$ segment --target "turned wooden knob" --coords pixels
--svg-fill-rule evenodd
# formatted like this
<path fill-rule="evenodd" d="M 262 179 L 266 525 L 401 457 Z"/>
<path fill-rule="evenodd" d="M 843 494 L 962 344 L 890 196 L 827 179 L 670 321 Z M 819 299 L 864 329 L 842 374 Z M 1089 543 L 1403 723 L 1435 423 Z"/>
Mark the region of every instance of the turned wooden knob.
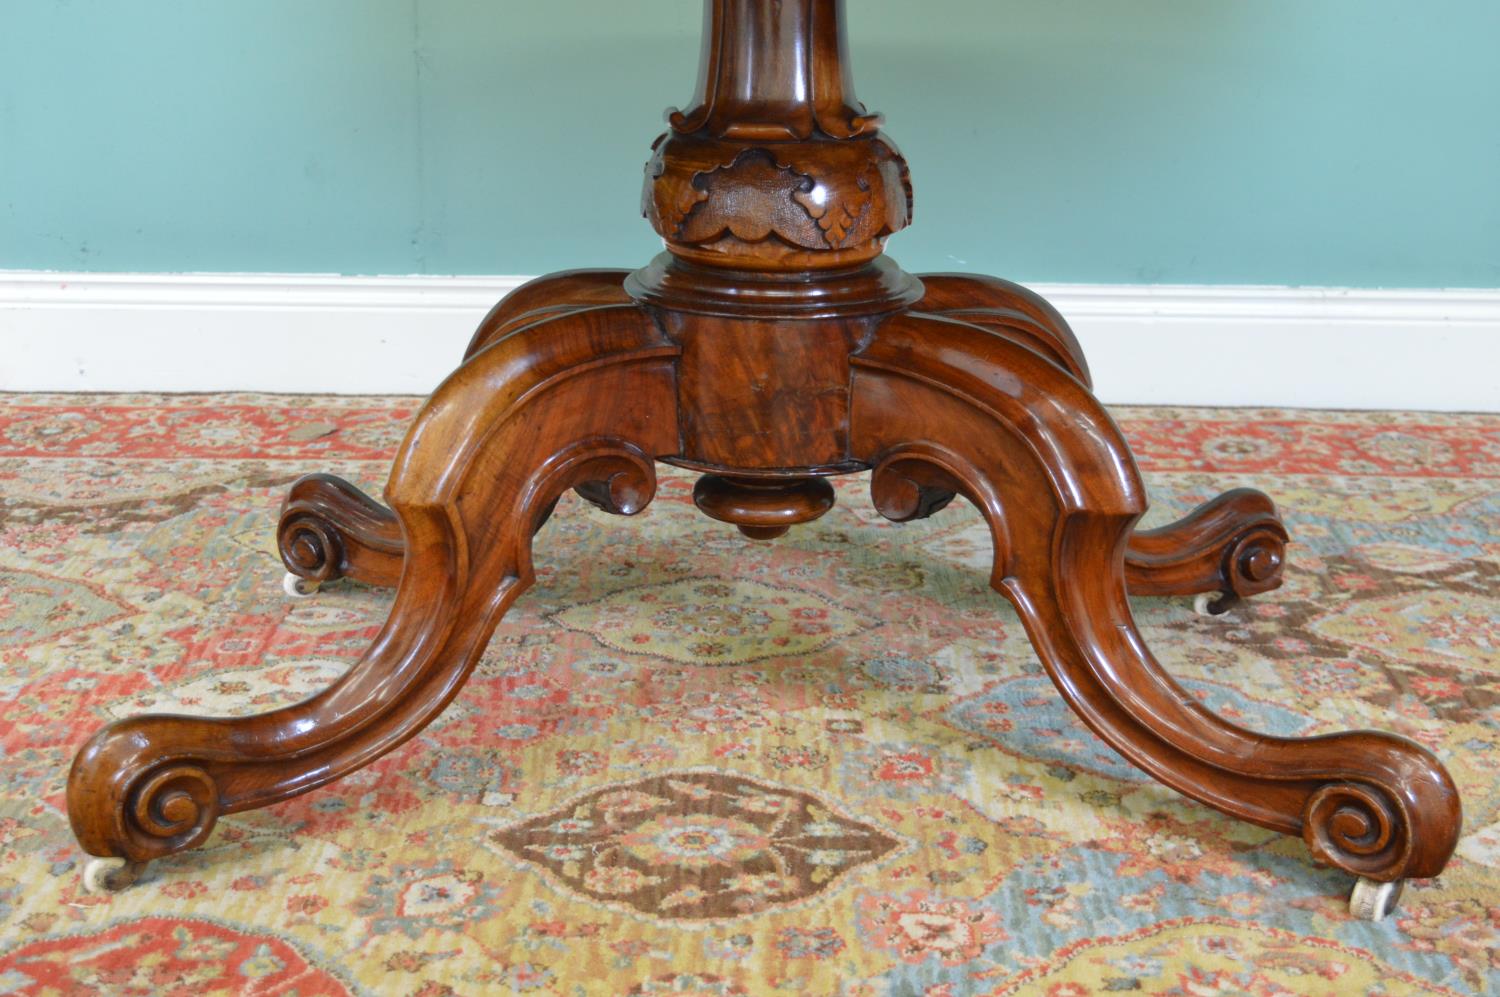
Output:
<path fill-rule="evenodd" d="M 815 477 L 750 478 L 707 475 L 699 479 L 694 490 L 694 500 L 699 509 L 711 518 L 736 525 L 743 534 L 754 539 L 769 540 L 782 536 L 794 525 L 813 521 L 827 513 L 835 505 L 835 491 L 827 479 Z"/>

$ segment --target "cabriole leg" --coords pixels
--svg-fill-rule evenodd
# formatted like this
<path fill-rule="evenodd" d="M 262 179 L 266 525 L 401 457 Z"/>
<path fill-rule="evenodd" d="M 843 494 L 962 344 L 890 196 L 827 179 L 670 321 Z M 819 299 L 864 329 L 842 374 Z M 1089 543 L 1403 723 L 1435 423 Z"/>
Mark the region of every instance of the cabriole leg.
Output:
<path fill-rule="evenodd" d="M 326 583 L 347 577 L 364 584 L 393 588 L 400 578 L 405 549 L 400 524 L 392 510 L 346 481 L 329 474 L 310 474 L 294 483 L 282 505 L 277 532 L 279 553 L 288 572 L 284 580 L 285 593 L 294 599 L 310 596 Z M 631 302 L 622 288 L 626 270 L 579 270 L 549 275 L 529 282 L 507 295 L 482 321 L 465 352 L 465 360 L 510 335 L 588 309 Z"/>
<path fill-rule="evenodd" d="M 592 500 L 621 514 L 642 510 L 654 493 L 653 457 L 671 452 L 676 443 L 674 349 L 641 311 L 629 305 L 575 312 L 506 339 L 472 358 L 434 394 L 422 411 L 397 458 L 387 492 L 406 550 L 391 616 L 361 660 L 329 689 L 299 704 L 257 716 L 229 719 L 161 715 L 130 718 L 102 729 L 76 756 L 68 782 L 68 809 L 73 829 L 85 852 L 116 861 L 90 870 L 96 886 L 120 886 L 150 860 L 195 847 L 207 838 L 219 816 L 269 805 L 331 782 L 375 760 L 423 729 L 457 693 L 506 609 L 531 583 L 530 541 L 536 525 L 566 489 L 584 485 Z M 306 487 L 313 496 L 349 498 L 336 484 L 319 481 Z"/>
<path fill-rule="evenodd" d="M 857 453 L 876 467 L 872 486 L 879 511 L 898 522 L 920 515 L 935 494 L 962 493 L 982 511 L 994 536 L 993 586 L 1014 604 L 1040 657 L 1063 697 L 1095 733 L 1152 777 L 1222 812 L 1305 840 L 1315 858 L 1362 878 L 1383 883 L 1438 874 L 1455 847 L 1461 819 L 1458 795 L 1449 774 L 1428 750 L 1405 738 L 1366 730 L 1300 739 L 1264 736 L 1241 728 L 1208 711 L 1161 668 L 1135 626 L 1126 594 L 1126 557 L 1135 524 L 1146 507 L 1142 482 L 1119 430 L 1080 382 L 1030 348 L 963 323 L 919 314 L 888 320 L 855 359 L 852 437 Z"/>
<path fill-rule="evenodd" d="M 1221 615 L 1243 598 L 1273 590 L 1282 584 L 1289 536 L 1269 496 L 1243 487 L 1216 497 L 1169 526 L 1133 533 L 1126 554 L 1126 579 L 1131 594 L 1146 596 L 1198 596 L 1195 605 L 1204 615 Z M 913 311 L 962 322 L 1036 351 L 1089 388 L 1091 375 L 1082 349 L 1070 326 L 1050 303 L 1028 288 L 994 277 L 960 274 L 925 274 L 920 277 L 927 292 Z M 932 502 L 933 512 L 947 503 Z"/>

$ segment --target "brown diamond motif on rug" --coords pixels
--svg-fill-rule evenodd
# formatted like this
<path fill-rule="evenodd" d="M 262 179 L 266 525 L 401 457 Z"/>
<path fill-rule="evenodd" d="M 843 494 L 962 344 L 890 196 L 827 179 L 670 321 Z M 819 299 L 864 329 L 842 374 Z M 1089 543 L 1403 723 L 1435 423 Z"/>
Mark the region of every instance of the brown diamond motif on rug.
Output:
<path fill-rule="evenodd" d="M 831 805 L 806 792 L 716 772 L 692 771 L 673 773 L 594 791 L 541 816 L 490 833 L 487 841 L 544 871 L 571 891 L 597 901 L 625 905 L 654 916 L 675 920 L 732 918 L 799 901 L 823 892 L 852 869 L 880 859 L 900 847 L 901 841 L 879 829 L 836 812 Z"/>

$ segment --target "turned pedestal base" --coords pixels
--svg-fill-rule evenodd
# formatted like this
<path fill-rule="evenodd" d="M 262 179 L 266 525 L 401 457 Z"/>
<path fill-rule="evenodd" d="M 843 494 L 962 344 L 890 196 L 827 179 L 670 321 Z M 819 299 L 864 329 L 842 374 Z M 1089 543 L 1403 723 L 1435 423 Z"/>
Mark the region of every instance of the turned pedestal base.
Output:
<path fill-rule="evenodd" d="M 1269 498 L 1252 490 L 1230 491 L 1167 528 L 1135 531 L 1146 504 L 1142 483 L 1120 431 L 1089 392 L 1084 362 L 1065 324 L 1026 317 L 1041 304 L 1016 286 L 980 278 L 922 277 L 927 293 L 907 311 L 872 318 L 847 344 L 847 454 L 833 470 L 871 469 L 876 508 L 898 523 L 936 514 L 960 494 L 980 508 L 994 536 L 993 585 L 1016 609 L 1059 691 L 1096 734 L 1153 777 L 1222 812 L 1305 839 L 1316 858 L 1373 882 L 1436 875 L 1455 845 L 1459 798 L 1446 772 L 1426 749 L 1394 735 L 1362 732 L 1293 740 L 1256 735 L 1212 715 L 1162 671 L 1132 620 L 1126 595 L 1213 595 L 1222 604 L 1278 586 L 1288 537 Z M 110 725 L 79 753 L 69 783 L 69 811 L 78 838 L 89 853 L 141 863 L 203 843 L 220 815 L 265 806 L 328 783 L 368 763 L 420 731 L 456 695 L 506 609 L 531 582 L 530 539 L 568 488 L 610 513 L 634 515 L 651 501 L 656 460 L 703 467 L 703 453 L 683 454 L 683 425 L 702 421 L 684 410 L 685 346 L 662 332 L 669 319 L 625 295 L 622 272 L 559 275 L 527 286 L 490 314 L 467 360 L 426 405 L 397 457 L 384 506 L 336 478 L 318 474 L 299 480 L 287 497 L 278 531 L 287 570 L 313 586 L 342 577 L 397 588 L 390 619 L 359 663 L 331 688 L 302 704 L 235 720 L 146 715 Z M 704 475 L 695 497 L 706 513 L 758 536 L 773 536 L 828 510 L 828 465 L 748 467 Z"/>
<path fill-rule="evenodd" d="M 633 516 L 651 502 L 659 460 L 702 473 L 694 498 L 705 514 L 766 540 L 826 513 L 834 499 L 827 477 L 869 470 L 875 507 L 897 523 L 935 515 L 960 495 L 980 510 L 993 536 L 992 587 L 1013 604 L 1059 693 L 1097 736 L 1153 778 L 1221 812 L 1304 840 L 1315 858 L 1360 878 L 1355 912 L 1377 917 L 1391 906 L 1402 879 L 1437 875 L 1456 846 L 1461 806 L 1452 780 L 1430 751 L 1400 736 L 1364 731 L 1290 740 L 1253 733 L 1212 714 L 1162 670 L 1133 621 L 1127 595 L 1208 596 L 1212 611 L 1280 585 L 1288 536 L 1269 498 L 1251 490 L 1230 491 L 1166 528 L 1137 532 L 1146 493 L 1125 439 L 1096 398 L 1078 341 L 1055 309 L 1026 289 L 999 279 L 957 275 L 909 276 L 882 254 L 886 238 L 911 220 L 911 187 L 904 160 L 850 90 L 839 0 L 708 0 L 708 43 L 695 105 L 675 114 L 646 171 L 645 210 L 669 250 L 642 270 L 568 272 L 527 284 L 496 307 L 478 330 L 460 367 L 427 401 L 396 457 L 383 505 L 336 478 L 314 474 L 293 486 L 279 524 L 280 551 L 300 595 L 341 576 L 397 588 L 390 617 L 359 662 L 331 687 L 304 702 L 251 718 L 141 716 L 106 726 L 77 754 L 67 787 L 70 819 L 82 848 L 117 865 L 90 870 L 99 886 L 120 885 L 145 862 L 203 844 L 221 815 L 266 806 L 340 779 L 417 734 L 456 696 L 507 609 L 532 582 L 531 539 L 568 489 L 608 512 Z"/>

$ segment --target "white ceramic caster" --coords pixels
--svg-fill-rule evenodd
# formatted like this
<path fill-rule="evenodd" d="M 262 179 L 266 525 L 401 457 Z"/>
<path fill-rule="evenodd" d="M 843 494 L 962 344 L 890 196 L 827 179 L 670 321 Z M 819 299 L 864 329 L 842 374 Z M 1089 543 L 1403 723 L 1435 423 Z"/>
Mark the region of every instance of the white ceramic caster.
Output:
<path fill-rule="evenodd" d="M 1199 593 L 1194 597 L 1193 606 L 1194 610 L 1198 615 L 1210 618 L 1217 618 L 1226 614 L 1237 600 L 1232 596 L 1226 596 L 1219 592 Z"/>
<path fill-rule="evenodd" d="M 95 857 L 89 859 L 83 870 L 82 879 L 85 890 L 90 893 L 112 893 L 122 891 L 134 883 L 146 866 L 146 863 L 131 862 L 123 858 L 115 857 Z"/>
<path fill-rule="evenodd" d="M 289 572 L 284 575 L 283 582 L 283 590 L 288 597 L 295 599 L 301 599 L 310 597 L 320 589 L 320 583 L 306 579 Z"/>
<path fill-rule="evenodd" d="M 1379 882 L 1360 877 L 1356 882 L 1349 899 L 1349 909 L 1352 916 L 1361 920 L 1376 921 L 1382 920 L 1395 909 L 1404 890 L 1405 881 Z"/>

